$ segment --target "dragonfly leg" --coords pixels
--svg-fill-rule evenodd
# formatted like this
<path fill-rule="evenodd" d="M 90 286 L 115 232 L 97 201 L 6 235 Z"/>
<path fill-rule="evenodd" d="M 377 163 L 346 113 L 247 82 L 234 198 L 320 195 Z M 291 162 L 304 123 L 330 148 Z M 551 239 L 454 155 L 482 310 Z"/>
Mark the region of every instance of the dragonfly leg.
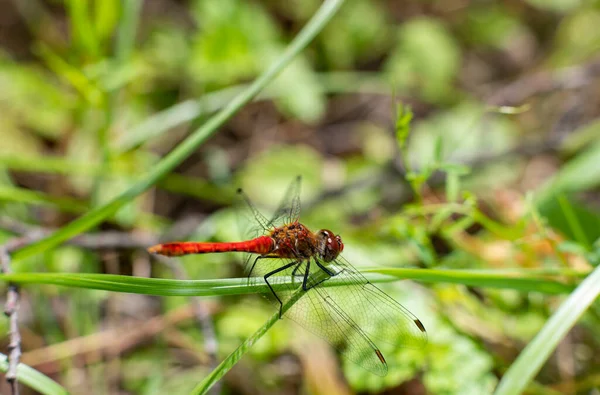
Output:
<path fill-rule="evenodd" d="M 306 262 L 307 267 L 306 268 L 304 275 L 302 287 L 304 291 L 306 291 L 310 288 L 307 287 L 307 280 L 309 276 L 310 272 L 310 260 L 309 258 Z"/>
<path fill-rule="evenodd" d="M 304 274 L 302 274 L 298 275 L 298 271 L 302 266 L 300 261 L 299 263 L 294 269 L 291 274 L 294 277 L 301 276 L 299 277 L 304 277 Z"/>
<path fill-rule="evenodd" d="M 294 261 L 264 275 L 264 279 L 273 294 L 279 303 L 280 307 L 279 317 L 281 320 L 282 316 L 283 303 L 274 290 L 268 280 L 269 277 L 277 273 L 287 269 L 293 266 L 294 265 L 296 265 L 300 262 Z"/>
<path fill-rule="evenodd" d="M 325 266 L 320 263 L 316 258 L 315 261 L 315 262 L 319 268 L 320 268 L 331 277 L 333 277 L 341 273 L 341 271 L 337 273 L 335 273 L 331 270 Z"/>
<path fill-rule="evenodd" d="M 277 258 L 276 256 L 268 255 L 260 255 L 256 257 L 253 263 L 248 271 L 247 275 L 249 279 L 252 277 L 252 273 L 256 265 L 260 259 L 268 259 Z"/>
<path fill-rule="evenodd" d="M 306 285 L 307 277 L 308 279 L 310 262 L 309 260 L 307 263 L 307 270 L 306 270 L 303 284 L 303 288 L 305 291 L 309 290 L 309 289 L 317 286 L 329 278 L 324 278 L 314 284 Z M 341 273 L 341 272 L 337 273 L 333 273 L 331 270 L 320 264 L 318 260 L 316 259 L 315 258 L 315 262 L 328 276 L 332 277 L 337 275 Z"/>
<path fill-rule="evenodd" d="M 258 256 L 257 256 L 252 265 L 249 271 L 248 272 L 248 277 L 251 277 L 253 271 L 255 266 L 259 259 L 265 258 L 261 255 L 260 255 Z"/>

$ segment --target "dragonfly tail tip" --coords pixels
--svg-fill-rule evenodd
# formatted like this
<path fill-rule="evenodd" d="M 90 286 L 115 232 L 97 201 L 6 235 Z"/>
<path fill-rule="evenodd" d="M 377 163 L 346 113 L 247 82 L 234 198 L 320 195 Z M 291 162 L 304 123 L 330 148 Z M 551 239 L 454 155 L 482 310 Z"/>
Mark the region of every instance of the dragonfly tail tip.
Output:
<path fill-rule="evenodd" d="M 154 254 L 159 254 L 161 249 L 161 245 L 153 245 L 155 246 L 148 247 L 147 250 L 149 253 Z"/>

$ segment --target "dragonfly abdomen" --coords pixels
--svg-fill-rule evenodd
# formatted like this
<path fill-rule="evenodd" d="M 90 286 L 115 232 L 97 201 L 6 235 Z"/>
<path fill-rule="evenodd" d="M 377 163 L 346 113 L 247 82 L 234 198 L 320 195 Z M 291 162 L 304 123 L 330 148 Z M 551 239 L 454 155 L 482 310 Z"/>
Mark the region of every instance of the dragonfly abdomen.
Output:
<path fill-rule="evenodd" d="M 247 252 L 260 254 L 262 255 L 267 254 L 274 249 L 274 240 L 268 236 L 261 236 L 251 240 L 239 242 L 174 242 L 161 244 L 149 247 L 148 252 L 168 256 L 179 256 L 193 254 L 229 252 Z"/>

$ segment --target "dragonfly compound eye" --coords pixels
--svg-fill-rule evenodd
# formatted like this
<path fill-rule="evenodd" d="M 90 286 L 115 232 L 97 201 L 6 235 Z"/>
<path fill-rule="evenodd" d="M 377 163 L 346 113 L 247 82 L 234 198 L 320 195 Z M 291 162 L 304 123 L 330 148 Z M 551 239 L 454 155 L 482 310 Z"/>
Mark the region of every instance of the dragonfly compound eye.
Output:
<path fill-rule="evenodd" d="M 344 245 L 342 241 L 341 236 L 337 235 L 336 238 L 337 241 L 339 246 L 339 252 L 342 252 L 344 248 Z"/>
<path fill-rule="evenodd" d="M 340 237 L 335 235 L 331 231 L 327 230 L 321 230 L 319 233 L 320 245 L 322 258 L 325 262 L 329 262 L 335 259 L 343 249 L 343 244 Z"/>

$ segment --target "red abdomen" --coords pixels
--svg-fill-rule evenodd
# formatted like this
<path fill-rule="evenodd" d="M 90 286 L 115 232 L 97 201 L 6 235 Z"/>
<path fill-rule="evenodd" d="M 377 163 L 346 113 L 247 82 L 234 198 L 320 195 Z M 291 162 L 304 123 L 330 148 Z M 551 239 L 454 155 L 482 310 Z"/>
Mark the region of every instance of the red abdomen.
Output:
<path fill-rule="evenodd" d="M 148 252 L 168 256 L 179 256 L 192 254 L 231 252 L 235 251 L 255 253 L 263 255 L 273 251 L 274 247 L 274 240 L 268 236 L 262 236 L 251 240 L 239 242 L 175 242 L 160 244 L 148 248 Z"/>

